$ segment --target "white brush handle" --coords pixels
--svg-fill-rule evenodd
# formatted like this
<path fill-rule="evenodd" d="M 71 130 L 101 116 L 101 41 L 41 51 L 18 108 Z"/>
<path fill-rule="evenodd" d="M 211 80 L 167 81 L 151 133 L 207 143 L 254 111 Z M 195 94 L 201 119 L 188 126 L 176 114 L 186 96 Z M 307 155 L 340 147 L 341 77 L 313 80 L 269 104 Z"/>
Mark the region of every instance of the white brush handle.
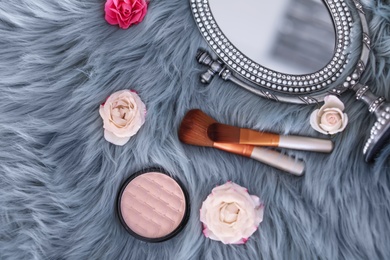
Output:
<path fill-rule="evenodd" d="M 313 138 L 307 137 L 288 135 L 284 136 L 280 136 L 279 143 L 278 147 L 293 149 L 303 150 L 307 151 L 322 152 L 328 153 L 332 151 L 333 149 L 333 142 L 330 140 Z"/>
<path fill-rule="evenodd" d="M 252 152 L 250 157 L 264 163 L 274 167 L 292 174 L 297 176 L 301 176 L 304 172 L 305 166 L 304 162 L 280 153 L 276 151 L 263 148 L 259 147 L 255 147 Z"/>

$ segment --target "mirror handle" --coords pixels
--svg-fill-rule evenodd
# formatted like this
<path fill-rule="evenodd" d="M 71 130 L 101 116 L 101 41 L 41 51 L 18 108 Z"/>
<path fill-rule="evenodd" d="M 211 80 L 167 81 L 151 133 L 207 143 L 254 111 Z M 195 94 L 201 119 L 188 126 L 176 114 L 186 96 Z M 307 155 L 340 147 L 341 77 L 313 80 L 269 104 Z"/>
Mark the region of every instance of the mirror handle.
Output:
<path fill-rule="evenodd" d="M 363 152 L 366 162 L 372 161 L 374 157 L 379 151 L 386 143 L 390 137 L 390 103 L 385 101 L 387 100 L 383 97 L 379 97 L 375 95 L 370 91 L 368 86 L 358 84 L 355 86 L 356 96 L 356 100 L 361 100 L 368 105 L 370 113 L 374 113 L 376 117 L 376 120 L 373 126 L 371 127 L 370 136 L 366 142 L 364 147 Z"/>
<path fill-rule="evenodd" d="M 206 50 L 200 49 L 199 49 L 196 56 L 196 59 L 200 64 L 208 66 L 209 68 L 207 71 L 202 74 L 201 74 L 200 78 L 201 82 L 205 84 L 209 84 L 212 80 L 215 74 L 219 74 L 224 68 L 224 66 L 222 62 L 218 60 L 214 60 L 211 56 Z"/>

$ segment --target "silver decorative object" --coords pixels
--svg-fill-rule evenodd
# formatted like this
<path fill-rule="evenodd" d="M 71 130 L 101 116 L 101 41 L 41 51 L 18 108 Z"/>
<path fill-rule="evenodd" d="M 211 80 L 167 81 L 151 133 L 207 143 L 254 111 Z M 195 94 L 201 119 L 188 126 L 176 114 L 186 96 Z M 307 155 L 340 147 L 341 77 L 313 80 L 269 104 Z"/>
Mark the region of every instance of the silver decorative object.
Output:
<path fill-rule="evenodd" d="M 225 80 L 230 81 L 255 94 L 276 101 L 303 104 L 316 104 L 322 101 L 325 96 L 331 94 L 339 95 L 348 90 L 356 91 L 356 98 L 366 103 L 369 107 L 369 112 L 375 114 L 377 119 L 371 130 L 370 136 L 366 142 L 363 152 L 366 162 L 371 161 L 390 136 L 390 104 L 382 97 L 375 96 L 368 88 L 360 83 L 361 76 L 365 69 L 369 56 L 371 42 L 367 22 L 362 4 L 356 0 L 349 0 L 351 4 L 355 6 L 358 14 L 355 19 L 360 20 L 362 45 L 361 54 L 352 73 L 345 75 L 344 71 L 348 62 L 350 61 L 348 51 L 351 41 L 350 35 L 353 24 L 352 7 L 347 4 L 347 0 L 323 0 L 329 11 L 333 21 L 336 33 L 336 44 L 333 58 L 321 69 L 310 74 L 298 75 L 287 74 L 264 67 L 245 55 L 231 43 L 219 27 L 210 9 L 209 0 L 190 0 L 190 4 L 195 21 L 202 35 L 219 59 L 214 59 L 206 50 L 200 50 L 197 55 L 198 62 L 208 66 L 208 70 L 201 75 L 201 81 L 206 84 L 212 80 L 214 75 L 218 75 Z"/>

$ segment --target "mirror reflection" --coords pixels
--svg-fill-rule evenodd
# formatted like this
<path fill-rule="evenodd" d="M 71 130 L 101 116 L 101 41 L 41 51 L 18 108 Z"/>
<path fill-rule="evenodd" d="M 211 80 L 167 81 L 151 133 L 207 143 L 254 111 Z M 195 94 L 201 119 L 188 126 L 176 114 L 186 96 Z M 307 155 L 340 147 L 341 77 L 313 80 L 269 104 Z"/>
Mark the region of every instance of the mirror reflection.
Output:
<path fill-rule="evenodd" d="M 218 25 L 229 40 L 243 53 L 254 61 L 270 69 L 289 74 L 305 74 L 312 73 L 321 69 L 333 58 L 335 46 L 335 29 L 329 11 L 322 0 L 240 0 L 209 0 L 211 11 Z"/>

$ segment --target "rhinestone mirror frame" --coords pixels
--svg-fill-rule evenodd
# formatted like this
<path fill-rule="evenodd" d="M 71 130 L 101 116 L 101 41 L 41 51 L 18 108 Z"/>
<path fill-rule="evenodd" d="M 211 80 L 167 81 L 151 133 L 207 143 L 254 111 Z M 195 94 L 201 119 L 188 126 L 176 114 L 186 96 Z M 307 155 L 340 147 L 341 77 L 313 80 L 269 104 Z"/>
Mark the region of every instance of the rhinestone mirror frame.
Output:
<path fill-rule="evenodd" d="M 362 51 L 360 59 L 355 72 L 350 75 L 345 81 L 331 89 L 327 87 L 336 82 L 342 74 L 349 60 L 347 51 L 350 43 L 350 34 L 353 24 L 353 20 L 350 9 L 344 0 L 326 0 L 324 2 L 329 10 L 335 26 L 336 34 L 336 41 L 335 52 L 331 61 L 320 70 L 310 74 L 296 75 L 282 73 L 265 67 L 255 62 L 235 47 L 224 34 L 218 25 L 210 9 L 209 0 L 190 0 L 192 12 L 196 23 L 202 35 L 214 52 L 218 57 L 220 62 L 226 65 L 225 70 L 219 72 L 225 79 L 229 80 L 228 77 L 236 77 L 233 81 L 241 80 L 250 86 L 244 86 L 256 94 L 277 101 L 296 103 L 310 104 L 320 102 L 330 92 L 340 94 L 357 83 L 359 78 L 365 67 L 367 61 L 370 48 L 370 43 L 367 24 L 361 4 L 354 1 L 357 8 L 362 14 L 360 18 L 364 35 L 363 40 L 365 48 Z"/>
<path fill-rule="evenodd" d="M 276 101 L 301 104 L 316 104 L 322 101 L 326 95 L 333 94 L 339 95 L 349 89 L 356 91 L 356 99 L 365 102 L 369 108 L 369 112 L 375 114 L 377 120 L 372 127 L 370 134 L 363 149 L 363 153 L 367 162 L 371 161 L 390 137 L 390 104 L 382 97 L 377 97 L 365 86 L 360 83 L 360 78 L 366 67 L 370 52 L 371 44 L 368 25 L 362 4 L 357 0 L 323 0 L 329 11 L 334 22 L 336 34 L 336 46 L 334 55 L 330 62 L 320 70 L 310 74 L 296 75 L 282 73 L 262 66 L 246 56 L 232 44 L 219 27 L 210 9 L 209 0 L 190 0 L 190 6 L 193 16 L 201 34 L 214 52 L 219 57 L 215 60 L 206 50 L 200 50 L 197 55 L 198 62 L 208 66 L 208 70 L 201 75 L 201 81 L 208 84 L 216 74 L 225 80 L 230 81 L 255 94 Z M 361 53 L 351 73 L 344 71 L 350 59 L 348 52 L 348 48 L 351 42 L 351 31 L 354 24 L 351 12 L 352 5 L 356 8 L 361 29 Z"/>

